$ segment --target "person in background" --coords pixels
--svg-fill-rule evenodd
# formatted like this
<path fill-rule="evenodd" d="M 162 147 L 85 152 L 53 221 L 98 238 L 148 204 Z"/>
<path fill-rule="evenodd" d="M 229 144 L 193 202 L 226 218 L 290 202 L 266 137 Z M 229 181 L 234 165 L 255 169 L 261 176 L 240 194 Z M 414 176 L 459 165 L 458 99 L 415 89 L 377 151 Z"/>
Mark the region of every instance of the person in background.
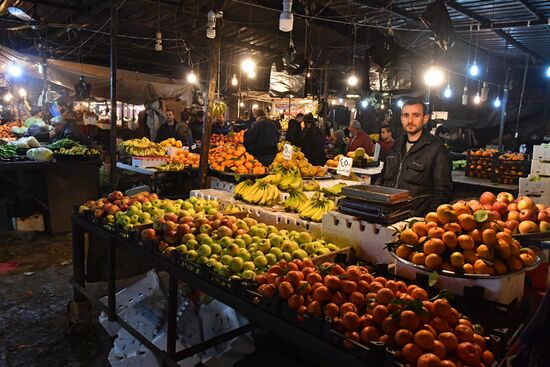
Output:
<path fill-rule="evenodd" d="M 249 118 L 248 112 L 246 110 L 241 117 L 235 122 L 234 127 L 234 131 L 237 132 L 245 130 L 247 130 L 251 127 L 252 123 L 252 122 Z"/>
<path fill-rule="evenodd" d="M 440 125 L 436 128 L 435 135 L 435 136 L 439 138 L 443 143 L 447 147 L 449 147 L 451 138 L 451 134 L 450 129 L 442 125 Z"/>
<path fill-rule="evenodd" d="M 312 165 L 321 166 L 326 163 L 326 158 L 324 150 L 325 138 L 321 130 L 316 126 L 314 117 L 310 112 L 304 116 L 304 128 L 301 135 L 300 142 L 301 151 Z"/>
<path fill-rule="evenodd" d="M 331 138 L 332 148 L 332 152 L 335 156 L 341 154 L 345 154 L 346 147 L 347 145 L 344 138 L 344 133 L 342 130 L 338 130 L 333 133 L 333 134 Z"/>
<path fill-rule="evenodd" d="M 68 123 L 62 116 L 58 116 L 51 119 L 50 123 L 54 129 L 49 132 L 41 132 L 33 136 L 39 141 L 47 141 L 54 142 L 65 138 L 70 139 L 79 143 L 86 146 L 91 147 L 92 143 L 88 138 L 79 133 L 73 123 Z"/>
<path fill-rule="evenodd" d="M 287 141 L 291 144 L 295 146 L 299 146 L 302 129 L 301 125 L 304 117 L 303 113 L 298 113 L 295 118 L 289 120 L 286 134 L 285 139 Z"/>
<path fill-rule="evenodd" d="M 231 130 L 229 123 L 225 121 L 225 119 L 223 115 L 216 117 L 212 124 L 212 134 L 221 134 L 225 135 L 228 134 Z"/>
<path fill-rule="evenodd" d="M 265 112 L 261 109 L 256 109 L 254 112 L 256 120 L 248 130 L 244 133 L 244 145 L 247 151 L 257 159 L 265 166 L 269 166 L 273 161 L 277 152 L 277 145 L 279 138 L 279 132 L 275 124 L 266 118 Z"/>
<path fill-rule="evenodd" d="M 192 134 L 192 138 L 194 142 L 199 142 L 202 140 L 202 136 L 204 121 L 204 113 L 202 110 L 198 110 L 200 111 L 197 111 L 194 117 L 191 121 L 189 125 Z"/>
<path fill-rule="evenodd" d="M 180 138 L 176 131 L 176 127 L 177 123 L 173 110 L 166 110 L 166 119 L 164 123 L 160 126 L 157 132 L 156 140 L 155 141 L 159 143 L 166 139 L 173 138 L 180 140 Z"/>
<path fill-rule="evenodd" d="M 369 135 L 365 133 L 362 129 L 361 123 L 357 120 L 352 120 L 348 126 L 351 136 L 350 142 L 346 148 L 346 153 L 354 151 L 358 148 L 363 148 L 368 155 L 372 156 L 374 152 L 374 145 Z"/>
<path fill-rule="evenodd" d="M 187 111 L 182 111 L 181 116 L 181 121 L 176 124 L 176 133 L 180 138 L 184 146 L 191 147 L 194 141 L 193 142 L 192 132 L 189 125 L 191 118 L 191 114 Z"/>
<path fill-rule="evenodd" d="M 408 190 L 412 198 L 412 206 L 416 216 L 423 216 L 428 212 L 437 210 L 438 205 L 450 202 L 453 186 L 451 175 L 451 162 L 447 150 L 440 139 L 430 134 L 424 127 L 429 122 L 429 116 L 426 112 L 424 103 L 420 100 L 409 100 L 404 103 L 401 114 L 401 122 L 406 134 L 396 139 L 394 146 L 388 153 L 380 177 L 376 180 L 376 185 Z"/>
<path fill-rule="evenodd" d="M 384 161 L 386 156 L 393 146 L 394 145 L 394 141 L 390 127 L 388 125 L 384 125 L 381 129 L 380 134 L 380 139 L 378 143 L 380 146 L 380 161 Z"/>

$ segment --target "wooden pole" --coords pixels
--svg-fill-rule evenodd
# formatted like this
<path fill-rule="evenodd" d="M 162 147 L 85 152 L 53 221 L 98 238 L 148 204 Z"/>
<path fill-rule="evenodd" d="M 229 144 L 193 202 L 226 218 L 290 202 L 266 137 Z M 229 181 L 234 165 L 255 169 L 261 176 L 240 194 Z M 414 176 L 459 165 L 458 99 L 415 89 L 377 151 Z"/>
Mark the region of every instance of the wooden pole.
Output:
<path fill-rule="evenodd" d="M 206 179 L 208 168 L 208 159 L 210 144 L 210 139 L 212 127 L 212 122 L 211 111 L 215 97 L 216 85 L 216 81 L 218 73 L 221 39 L 221 37 L 218 33 L 215 38 L 209 42 L 210 46 L 209 59 L 208 86 L 207 98 L 205 102 L 206 112 L 206 117 L 203 126 L 203 130 L 201 144 L 201 148 L 199 170 L 200 188 L 206 188 Z"/>
<path fill-rule="evenodd" d="M 110 101 L 111 99 L 110 123 L 110 184 L 114 190 L 116 178 L 116 138 L 117 102 L 117 25 L 117 2 L 113 1 L 111 4 L 111 21 L 110 52 Z"/>

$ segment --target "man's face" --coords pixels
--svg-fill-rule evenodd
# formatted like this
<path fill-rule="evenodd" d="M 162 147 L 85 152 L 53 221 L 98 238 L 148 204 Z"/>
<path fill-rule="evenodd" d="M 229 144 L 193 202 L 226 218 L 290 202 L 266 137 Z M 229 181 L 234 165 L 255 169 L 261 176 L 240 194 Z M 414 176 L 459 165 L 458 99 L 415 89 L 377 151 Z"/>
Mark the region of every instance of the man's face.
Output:
<path fill-rule="evenodd" d="M 297 121 L 301 123 L 303 120 L 303 116 L 298 116 L 296 119 Z"/>
<path fill-rule="evenodd" d="M 172 111 L 168 111 L 167 113 L 166 111 L 166 118 L 167 122 L 171 124 L 172 123 L 174 122 L 174 113 Z"/>
<path fill-rule="evenodd" d="M 423 106 L 420 104 L 415 104 L 413 105 L 405 105 L 403 108 L 401 118 L 402 125 L 407 134 L 415 134 L 419 132 L 428 121 L 429 116 L 423 114 Z"/>
<path fill-rule="evenodd" d="M 385 141 L 391 137 L 391 131 L 389 129 L 384 128 L 380 130 L 382 131 L 381 132 L 380 137 L 381 135 L 381 140 Z"/>
<path fill-rule="evenodd" d="M 351 123 L 348 127 L 349 130 L 351 135 L 354 136 L 356 135 L 358 130 L 357 130 Z"/>

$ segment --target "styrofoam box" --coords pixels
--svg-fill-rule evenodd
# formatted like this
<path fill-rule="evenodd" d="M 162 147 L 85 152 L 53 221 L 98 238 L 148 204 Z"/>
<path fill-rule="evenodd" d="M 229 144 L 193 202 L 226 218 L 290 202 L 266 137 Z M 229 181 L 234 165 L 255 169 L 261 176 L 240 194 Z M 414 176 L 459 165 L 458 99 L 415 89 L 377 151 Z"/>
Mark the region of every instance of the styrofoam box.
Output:
<path fill-rule="evenodd" d="M 519 178 L 519 196 L 526 196 L 532 199 L 537 203 L 543 204 L 550 207 L 550 178 L 543 178 L 538 181 L 532 181 L 530 180 L 533 176 L 532 174 L 527 178 Z"/>
<path fill-rule="evenodd" d="M 353 216 L 336 212 L 329 212 L 323 217 L 322 226 L 322 234 L 325 239 L 341 247 L 351 246 L 356 250 L 357 256 L 360 259 L 377 263 L 384 263 L 388 264 L 393 263 L 394 260 L 385 247 L 387 243 L 391 242 L 394 237 L 395 229 L 378 224 L 369 223 Z"/>
<path fill-rule="evenodd" d="M 447 289 L 452 293 L 458 295 L 464 295 L 464 287 L 471 287 L 476 286 L 484 288 L 484 299 L 506 305 L 510 305 L 514 300 L 523 298 L 525 275 L 524 271 L 505 276 L 495 277 L 488 277 L 488 279 L 456 277 L 439 274 L 437 283 L 435 284 L 435 288 L 440 289 Z M 396 275 L 405 278 L 412 280 L 416 280 L 416 274 L 420 273 L 428 276 L 432 272 L 427 270 L 422 269 L 397 261 L 395 263 Z"/>
<path fill-rule="evenodd" d="M 36 213 L 26 217 L 12 217 L 12 223 L 13 227 L 16 231 L 25 232 L 31 232 L 35 231 L 40 232 L 44 232 L 45 228 L 43 215 L 39 213 Z"/>
<path fill-rule="evenodd" d="M 533 175 L 545 176 L 549 176 L 550 178 L 550 162 L 545 162 L 538 159 L 533 159 L 531 162 L 531 172 L 529 172 Z"/>
<path fill-rule="evenodd" d="M 533 148 L 533 154 L 532 159 L 543 160 L 550 160 L 550 144 L 544 144 L 540 145 L 534 145 Z"/>
<path fill-rule="evenodd" d="M 132 166 L 135 167 L 141 168 L 156 167 L 163 165 L 167 163 L 168 159 L 164 157 L 132 157 Z"/>

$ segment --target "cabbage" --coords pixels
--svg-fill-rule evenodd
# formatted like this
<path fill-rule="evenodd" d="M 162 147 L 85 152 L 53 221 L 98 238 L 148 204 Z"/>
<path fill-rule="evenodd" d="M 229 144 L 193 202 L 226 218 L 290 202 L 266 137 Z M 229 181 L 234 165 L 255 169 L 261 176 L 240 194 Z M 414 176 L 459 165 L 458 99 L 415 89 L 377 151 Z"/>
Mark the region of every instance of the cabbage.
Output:
<path fill-rule="evenodd" d="M 49 149 L 42 147 L 41 148 L 37 148 L 29 149 L 26 154 L 27 158 L 28 158 L 35 161 L 48 161 L 52 160 L 54 155 L 52 151 Z"/>
<path fill-rule="evenodd" d="M 29 127 L 32 125 L 44 126 L 46 125 L 42 119 L 41 118 L 31 117 L 25 121 L 24 126 L 28 128 Z"/>
<path fill-rule="evenodd" d="M 41 146 L 39 142 L 35 138 L 31 136 L 32 137 L 21 138 L 15 141 L 10 142 L 7 144 L 15 146 L 17 148 L 37 148 Z"/>
<path fill-rule="evenodd" d="M 23 135 L 28 132 L 26 127 L 19 127 L 15 126 L 11 128 L 11 132 L 16 135 Z"/>

